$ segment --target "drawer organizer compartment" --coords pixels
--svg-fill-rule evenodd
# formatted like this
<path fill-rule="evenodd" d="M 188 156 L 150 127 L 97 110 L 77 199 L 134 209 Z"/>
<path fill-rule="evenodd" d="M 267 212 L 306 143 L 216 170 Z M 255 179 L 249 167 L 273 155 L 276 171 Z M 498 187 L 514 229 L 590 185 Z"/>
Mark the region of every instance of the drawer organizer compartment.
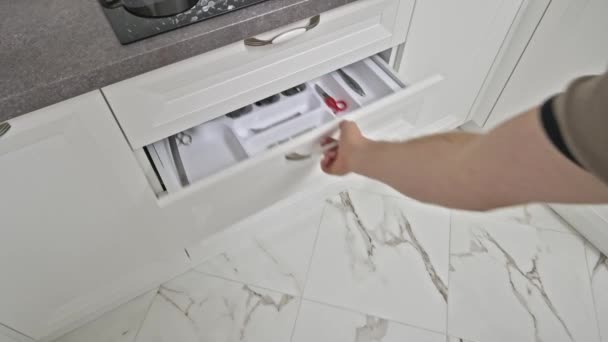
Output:
<path fill-rule="evenodd" d="M 395 77 L 380 57 L 374 56 L 291 88 L 232 112 L 154 143 L 145 147 L 159 175 L 164 188 L 162 192 L 172 193 L 239 163 L 266 153 L 311 132 L 315 131 L 340 117 L 355 111 L 369 104 L 403 89 L 405 85 Z"/>

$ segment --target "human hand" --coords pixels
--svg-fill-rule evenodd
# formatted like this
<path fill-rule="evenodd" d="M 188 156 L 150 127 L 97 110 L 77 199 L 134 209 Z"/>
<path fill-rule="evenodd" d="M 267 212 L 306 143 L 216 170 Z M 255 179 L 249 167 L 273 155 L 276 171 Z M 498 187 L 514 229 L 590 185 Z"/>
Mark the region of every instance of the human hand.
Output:
<path fill-rule="evenodd" d="M 342 121 L 339 126 L 340 132 L 340 136 L 337 142 L 337 147 L 326 151 L 321 162 L 321 167 L 324 172 L 333 175 L 345 175 L 352 172 L 356 172 L 357 166 L 362 158 L 363 151 L 370 141 L 362 135 L 361 131 L 355 123 L 351 121 Z M 336 140 L 332 138 L 328 137 L 322 141 L 322 145 L 328 145 Z"/>

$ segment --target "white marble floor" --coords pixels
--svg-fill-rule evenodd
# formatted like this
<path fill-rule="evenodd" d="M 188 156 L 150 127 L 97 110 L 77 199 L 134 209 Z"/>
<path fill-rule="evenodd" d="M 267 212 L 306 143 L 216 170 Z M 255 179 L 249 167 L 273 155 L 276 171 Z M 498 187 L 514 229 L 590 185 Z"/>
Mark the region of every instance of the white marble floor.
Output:
<path fill-rule="evenodd" d="M 253 222 L 229 238 L 217 239 L 213 249 L 200 247 L 208 255 L 192 270 L 133 300 L 57 340 L 61 342 L 201 342 L 231 342 L 235 341 L 268 342 L 350 341 L 359 342 L 445 342 L 468 341 L 473 342 L 552 341 L 608 342 L 608 261 L 544 206 L 534 205 L 481 214 L 448 210 L 415 202 L 382 185 L 364 180 L 354 180 L 331 188 L 280 210 L 269 220 Z M 202 254 L 193 247 L 192 255 Z"/>

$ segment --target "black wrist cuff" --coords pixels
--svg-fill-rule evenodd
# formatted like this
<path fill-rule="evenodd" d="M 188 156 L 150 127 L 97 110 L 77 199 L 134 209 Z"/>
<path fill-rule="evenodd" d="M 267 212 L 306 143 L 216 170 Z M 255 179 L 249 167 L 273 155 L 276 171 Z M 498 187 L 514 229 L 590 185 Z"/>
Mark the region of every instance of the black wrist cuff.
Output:
<path fill-rule="evenodd" d="M 547 136 L 554 146 L 565 156 L 570 160 L 576 164 L 582 167 L 580 163 L 573 155 L 571 151 L 566 144 L 561 131 L 554 112 L 553 107 L 553 103 L 555 96 L 546 101 L 541 108 L 541 112 L 540 114 L 542 125 L 544 129 Z"/>

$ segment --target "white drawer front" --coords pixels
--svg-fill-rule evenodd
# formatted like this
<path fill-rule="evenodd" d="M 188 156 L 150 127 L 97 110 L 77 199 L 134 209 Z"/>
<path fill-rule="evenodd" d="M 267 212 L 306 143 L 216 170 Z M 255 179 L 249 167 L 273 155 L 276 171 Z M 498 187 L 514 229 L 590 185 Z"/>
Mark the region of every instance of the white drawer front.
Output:
<path fill-rule="evenodd" d="M 211 235 L 246 217 L 295 193 L 326 181 L 330 178 L 322 175 L 318 164 L 321 153 L 320 139 L 333 134 L 342 120 L 351 120 L 357 122 L 366 134 L 385 128 L 398 121 L 413 125 L 418 117 L 418 113 L 424 100 L 442 79 L 439 75 L 407 87 L 398 81 L 391 82 L 396 76 L 377 56 L 348 66 L 344 69 L 360 82 L 368 94 L 358 99 L 336 72 L 307 82 L 309 91 L 316 84 L 320 84 L 337 99 L 344 99 L 353 110 L 342 115 L 334 114 L 330 120 L 320 122 L 314 130 L 307 130 L 271 148 L 262 151 L 248 150 L 244 152 L 248 157 L 229 166 L 223 166 L 203 178 L 191 179 L 188 185 L 181 184 L 171 157 L 171 150 L 160 142 L 148 146 L 156 156 L 152 157 L 168 191 L 159 198 L 159 206 L 174 224 L 175 234 L 183 234 L 184 243 L 193 243 Z M 207 167 L 213 160 L 204 158 L 222 149 L 218 147 L 204 148 L 215 145 L 213 140 L 199 145 L 182 146 L 182 151 L 194 147 L 191 159 Z M 277 134 L 289 128 L 290 122 L 277 125 L 273 130 Z M 223 135 L 213 135 L 208 130 L 199 139 L 208 139 L 211 135 L 223 140 Z M 309 112 L 301 116 L 314 115 L 319 110 L 313 102 Z M 220 118 L 200 126 L 222 124 L 226 118 Z M 183 162 L 188 175 L 192 177 L 196 173 L 189 173 L 193 163 Z M 284 111 L 280 104 L 276 104 L 279 113 Z M 285 101 L 294 109 L 299 105 Z M 291 118 L 293 124 L 302 118 Z M 307 103 L 315 98 L 310 94 Z M 382 83 L 389 87 L 383 91 Z M 262 111 L 264 117 L 270 114 Z M 252 112 L 252 117 L 259 112 Z M 347 98 L 348 93 L 353 97 Z"/>
<path fill-rule="evenodd" d="M 297 30 L 285 36 L 281 33 L 311 24 L 307 20 L 255 37 L 261 39 L 269 39 L 281 35 L 273 44 L 262 46 L 246 46 L 244 42 L 238 42 L 202 55 L 150 72 L 102 89 L 132 147 L 136 149 L 219 116 L 264 97 L 326 73 L 399 44 L 405 40 L 414 0 L 361 0 L 321 14 L 319 25 L 308 31 Z"/>

